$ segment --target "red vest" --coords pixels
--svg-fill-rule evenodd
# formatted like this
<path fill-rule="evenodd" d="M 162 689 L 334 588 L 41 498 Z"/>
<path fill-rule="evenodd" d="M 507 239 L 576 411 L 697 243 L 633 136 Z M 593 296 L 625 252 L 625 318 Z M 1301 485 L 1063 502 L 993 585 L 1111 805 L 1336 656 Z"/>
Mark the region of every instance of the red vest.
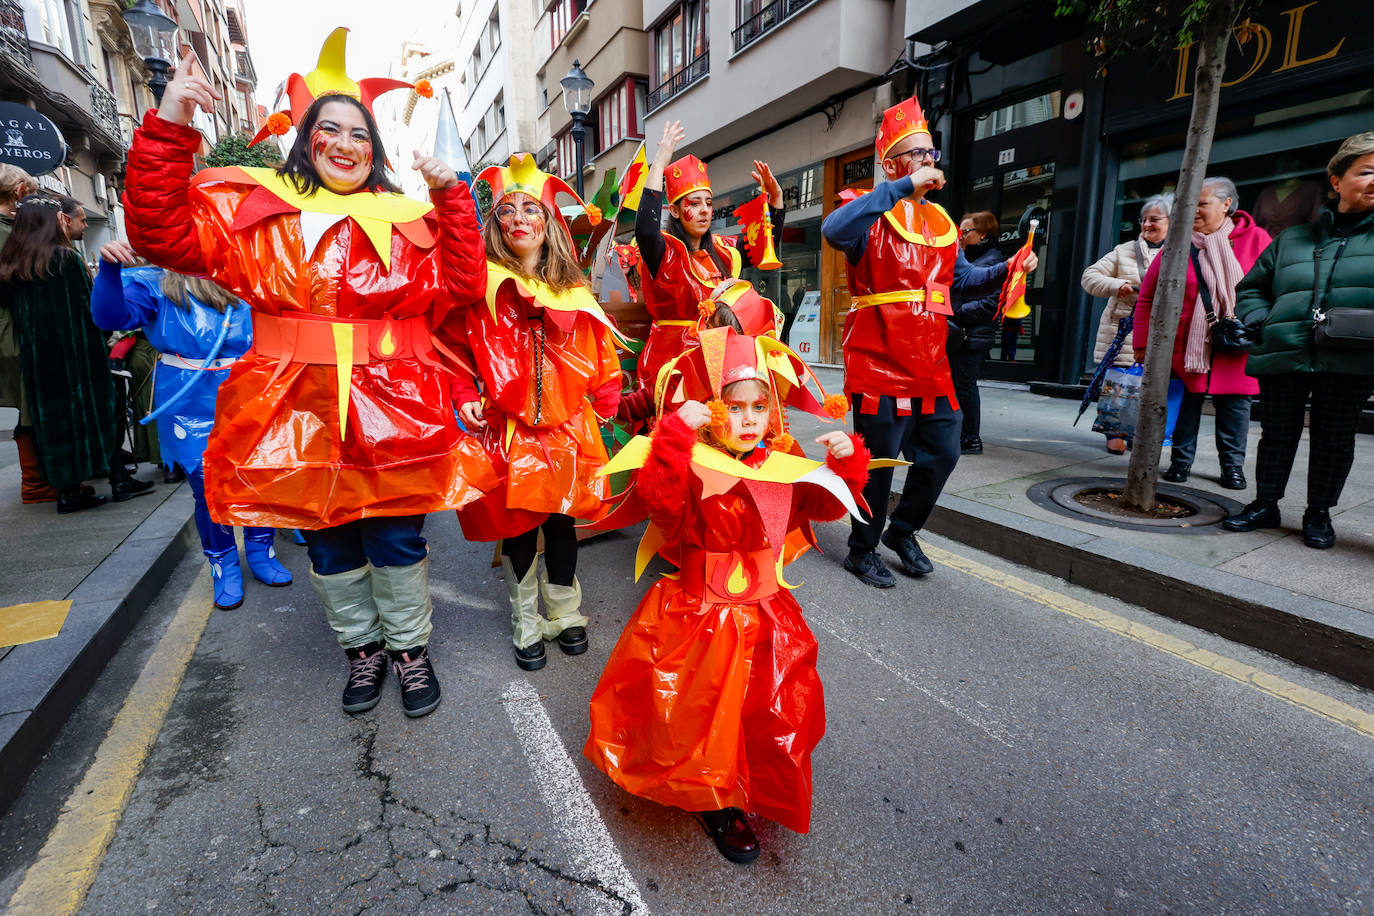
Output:
<path fill-rule="evenodd" d="M 667 232 L 662 234 L 665 250 L 656 276 L 649 276 L 648 266 L 641 263 L 640 277 L 646 309 L 654 320 L 647 341 L 637 360 L 637 376 L 651 391 L 663 365 L 697 343 L 695 332 L 699 303 L 710 296 L 719 282 L 706 275 L 681 240 Z M 730 269 L 730 277 L 739 277 L 743 260 L 731 239 L 711 235 L 717 251 Z M 666 321 L 691 323 L 678 325 L 661 323 Z"/>
<path fill-rule="evenodd" d="M 869 229 L 867 246 L 859 263 L 847 265 L 848 286 L 853 301 L 845 319 L 842 338 L 847 392 L 852 394 L 887 395 L 902 399 L 920 399 L 922 413 L 933 413 L 935 397 L 948 397 L 952 407 L 958 408 L 945 349 L 950 287 L 957 255 L 957 229 L 947 213 L 931 201 L 918 206 L 925 223 L 915 233 L 905 228 L 895 214 L 898 207 L 878 218 Z M 864 297 L 893 293 L 905 301 L 865 303 Z M 870 413 L 869 402 L 860 407 Z M 899 412 L 906 412 L 906 405 L 899 405 Z"/>

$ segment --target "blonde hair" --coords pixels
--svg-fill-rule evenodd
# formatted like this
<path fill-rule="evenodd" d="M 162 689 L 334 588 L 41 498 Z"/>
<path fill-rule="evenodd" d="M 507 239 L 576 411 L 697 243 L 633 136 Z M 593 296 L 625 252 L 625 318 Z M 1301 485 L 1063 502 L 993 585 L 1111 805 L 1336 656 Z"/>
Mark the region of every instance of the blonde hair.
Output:
<path fill-rule="evenodd" d="M 16 166 L 6 163 L 0 165 L 0 206 L 15 204 L 21 198 L 36 193 L 39 187 L 37 180 L 24 170 Z"/>
<path fill-rule="evenodd" d="M 1344 175 L 1357 160 L 1367 155 L 1374 154 L 1374 132 L 1365 132 L 1348 137 L 1341 145 L 1329 162 L 1327 168 L 1328 177 L 1338 178 Z"/>
<path fill-rule="evenodd" d="M 541 201 L 537 201 L 544 216 L 545 236 L 538 265 L 532 279 L 540 280 L 558 292 L 589 285 L 573 251 L 571 243 L 561 223 Z M 482 226 L 482 233 L 488 257 L 519 275 L 526 276 L 524 265 L 506 243 L 493 205 Z"/>
<path fill-rule="evenodd" d="M 186 298 L 188 293 L 197 300 L 222 314 L 230 305 L 237 301 L 237 297 L 222 288 L 208 279 L 189 276 L 164 269 L 160 286 L 163 295 L 184 310 L 190 307 Z"/>

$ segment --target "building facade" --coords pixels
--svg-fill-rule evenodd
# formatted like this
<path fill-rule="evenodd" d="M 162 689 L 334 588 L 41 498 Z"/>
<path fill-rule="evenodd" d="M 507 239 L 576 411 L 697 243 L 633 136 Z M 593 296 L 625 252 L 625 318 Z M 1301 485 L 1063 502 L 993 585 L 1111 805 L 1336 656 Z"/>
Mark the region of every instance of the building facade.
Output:
<path fill-rule="evenodd" d="M 458 34 L 455 49 L 460 93 L 453 96 L 458 124 L 471 163 L 477 170 L 488 164 L 504 164 L 512 152 L 535 149 L 538 112 L 533 35 L 538 9 L 530 0 L 463 0 L 457 7 Z"/>

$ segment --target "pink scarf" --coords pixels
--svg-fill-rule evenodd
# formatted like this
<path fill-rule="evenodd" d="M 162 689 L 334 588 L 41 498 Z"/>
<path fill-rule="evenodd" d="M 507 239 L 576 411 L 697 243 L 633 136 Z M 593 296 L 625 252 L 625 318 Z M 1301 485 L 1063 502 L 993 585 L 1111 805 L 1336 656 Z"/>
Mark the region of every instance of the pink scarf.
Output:
<path fill-rule="evenodd" d="M 1245 273 L 1233 251 L 1229 238 L 1235 227 L 1229 216 L 1215 232 L 1208 234 L 1192 232 L 1191 244 L 1199 250 L 1200 277 L 1196 280 L 1210 291 L 1213 310 L 1218 318 L 1234 316 L 1235 306 L 1235 289 Z M 1210 358 L 1211 348 L 1205 311 L 1199 291 L 1190 323 L 1184 354 L 1184 369 L 1189 372 L 1204 373 L 1210 371 Z"/>

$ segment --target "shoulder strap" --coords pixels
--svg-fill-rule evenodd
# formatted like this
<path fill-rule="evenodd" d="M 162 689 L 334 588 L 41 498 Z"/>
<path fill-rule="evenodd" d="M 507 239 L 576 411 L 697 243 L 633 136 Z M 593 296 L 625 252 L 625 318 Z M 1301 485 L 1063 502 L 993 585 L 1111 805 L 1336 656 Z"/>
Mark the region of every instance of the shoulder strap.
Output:
<path fill-rule="evenodd" d="M 1203 304 L 1207 322 L 1210 325 L 1215 324 L 1217 320 L 1213 309 L 1210 291 L 1205 282 L 1199 260 L 1199 248 L 1193 245 L 1190 249 L 1190 255 L 1194 268 L 1198 292 Z"/>

